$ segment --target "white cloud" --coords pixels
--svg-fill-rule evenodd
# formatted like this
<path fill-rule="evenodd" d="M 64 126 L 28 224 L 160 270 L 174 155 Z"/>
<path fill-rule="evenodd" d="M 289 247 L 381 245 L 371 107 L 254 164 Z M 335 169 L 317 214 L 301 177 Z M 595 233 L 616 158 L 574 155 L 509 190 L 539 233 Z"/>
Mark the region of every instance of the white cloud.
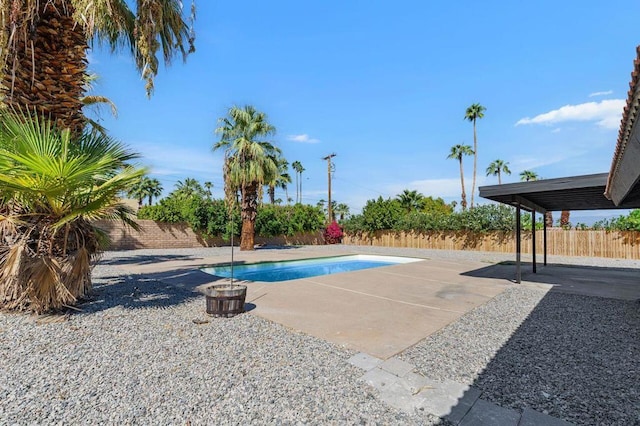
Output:
<path fill-rule="evenodd" d="M 607 90 L 609 91 L 602 91 L 596 92 L 589 94 L 589 97 L 593 97 L 610 95 L 614 92 L 611 90 Z"/>
<path fill-rule="evenodd" d="M 598 102 L 591 102 L 574 105 L 566 105 L 558 109 L 547 112 L 536 116 L 532 118 L 526 117 L 519 120 L 515 126 L 526 124 L 551 124 L 570 121 L 590 121 L 595 122 L 598 126 L 608 129 L 618 129 L 623 110 L 626 101 L 622 99 L 611 99 Z"/>
<path fill-rule="evenodd" d="M 302 134 L 298 135 L 288 135 L 287 140 L 295 142 L 304 143 L 309 143 L 311 144 L 320 142 L 320 140 L 314 138 L 310 138 L 308 134 Z"/>

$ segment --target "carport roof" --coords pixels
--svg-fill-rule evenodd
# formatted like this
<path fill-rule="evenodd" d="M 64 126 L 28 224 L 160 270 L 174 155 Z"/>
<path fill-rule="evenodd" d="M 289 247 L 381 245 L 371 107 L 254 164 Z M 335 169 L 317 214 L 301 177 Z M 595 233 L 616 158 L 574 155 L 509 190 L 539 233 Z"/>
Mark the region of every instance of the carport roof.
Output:
<path fill-rule="evenodd" d="M 517 205 L 529 210 L 535 210 L 539 212 L 569 210 L 592 210 L 607 209 L 640 208 L 640 187 L 634 189 L 621 205 L 616 205 L 604 196 L 605 188 L 607 183 L 608 173 L 596 174 L 559 178 L 479 187 L 480 196 L 495 201 L 506 204 Z"/>

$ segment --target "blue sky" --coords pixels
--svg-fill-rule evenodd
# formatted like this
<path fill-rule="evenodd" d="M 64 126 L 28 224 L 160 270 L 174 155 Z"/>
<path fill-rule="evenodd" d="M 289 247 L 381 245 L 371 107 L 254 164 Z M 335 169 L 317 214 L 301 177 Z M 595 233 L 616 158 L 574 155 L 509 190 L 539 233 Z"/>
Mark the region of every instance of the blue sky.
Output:
<path fill-rule="evenodd" d="M 516 182 L 522 170 L 531 169 L 544 178 L 608 172 L 640 33 L 637 28 L 640 6 L 638 1 L 597 2 L 593 1 L 482 2 L 370 1 L 267 1 L 228 2 L 199 0 L 196 27 L 196 51 L 184 64 L 179 60 L 167 68 L 161 67 L 152 99 L 146 97 L 143 83 L 127 53 L 113 55 L 97 47 L 90 54 L 90 70 L 101 75 L 93 93 L 109 97 L 120 110 L 117 120 L 104 109 L 99 116 L 112 135 L 143 154 L 143 163 L 152 167 L 152 176 L 161 180 L 168 194 L 177 181 L 190 177 L 214 183 L 214 196 L 222 197 L 222 153 L 210 151 L 217 139 L 212 130 L 231 105 L 250 104 L 265 112 L 277 131 L 274 140 L 289 161 L 303 163 L 303 201 L 312 204 L 327 197 L 326 154 L 336 152 L 333 198 L 358 212 L 369 198 L 393 197 L 404 189 L 415 189 L 425 194 L 460 201 L 460 184 L 458 162 L 446 159 L 451 146 L 461 143 L 473 145 L 472 125 L 463 119 L 466 107 L 478 101 L 488 109 L 478 124 L 478 184 L 497 184 L 496 178 L 484 176 L 489 163 L 498 158 L 508 162 L 513 175 L 503 177 L 503 182 Z M 571 221 L 589 222 L 608 212 L 575 212 Z M 465 158 L 466 192 L 471 192 L 472 158 Z M 289 188 L 289 197 L 295 197 L 295 182 Z"/>

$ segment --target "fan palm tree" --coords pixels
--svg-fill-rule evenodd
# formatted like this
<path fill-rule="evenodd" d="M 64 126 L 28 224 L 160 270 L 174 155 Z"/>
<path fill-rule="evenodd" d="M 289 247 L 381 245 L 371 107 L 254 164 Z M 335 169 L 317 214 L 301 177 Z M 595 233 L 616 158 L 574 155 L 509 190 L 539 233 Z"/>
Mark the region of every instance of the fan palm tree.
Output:
<path fill-rule="evenodd" d="M 486 170 L 486 176 L 493 175 L 498 177 L 498 183 L 501 184 L 501 177 L 502 173 L 509 175 L 512 173 L 508 167 L 509 163 L 499 159 L 497 159 L 489 164 Z"/>
<path fill-rule="evenodd" d="M 287 185 L 292 182 L 290 175 L 288 173 L 289 164 L 287 160 L 281 156 L 273 159 L 278 168 L 278 172 L 270 182 L 268 182 L 268 191 L 270 202 L 271 204 L 275 204 L 275 192 L 276 188 L 278 188 L 286 191 Z"/>
<path fill-rule="evenodd" d="M 300 161 L 293 161 L 292 166 L 296 173 L 296 203 L 302 203 L 302 173 L 306 170 L 303 166 Z"/>
<path fill-rule="evenodd" d="M 209 200 L 212 198 L 212 193 L 213 183 L 209 181 L 204 182 L 204 184 L 206 191 L 206 195 Z"/>
<path fill-rule="evenodd" d="M 334 209 L 334 213 L 338 215 L 340 221 L 344 220 L 345 218 L 349 216 L 350 212 L 349 206 L 347 204 L 343 203 L 337 203 Z"/>
<path fill-rule="evenodd" d="M 159 56 L 168 64 L 179 54 L 186 60 L 187 53 L 194 52 L 192 23 L 195 18 L 195 6 L 192 4 L 189 18 L 183 14 L 182 2 L 178 0 L 150 0 L 134 2 L 135 10 L 130 7 L 131 2 L 111 0 L 90 2 L 85 0 L 14 1 L 0 0 L 0 50 L 2 57 L 1 83 L 3 102 L 16 110 L 23 109 L 34 111 L 37 116 L 51 117 L 58 127 L 71 129 L 73 135 L 80 135 L 85 124 L 85 119 L 82 113 L 82 101 L 86 76 L 87 50 L 94 42 L 107 44 L 114 50 L 127 49 L 134 59 L 135 65 L 146 82 L 146 90 L 149 97 L 153 91 L 154 78 L 158 72 Z"/>
<path fill-rule="evenodd" d="M 129 164 L 137 156 L 121 144 L 103 135 L 87 132 L 73 139 L 69 130 L 58 130 L 53 123 L 43 119 L 32 120 L 26 115 L 16 115 L 5 112 L 0 119 L 0 240 L 4 242 L 0 247 L 0 309 L 26 309 L 41 313 L 72 305 L 91 290 L 91 269 L 97 255 L 108 243 L 106 234 L 94 225 L 94 221 L 100 219 L 119 219 L 137 229 L 132 210 L 122 203 L 119 194 L 141 179 L 145 171 Z"/>
<path fill-rule="evenodd" d="M 534 172 L 529 170 L 525 170 L 520 173 L 520 180 L 523 181 L 534 181 L 538 180 L 538 174 Z"/>
<path fill-rule="evenodd" d="M 159 180 L 155 178 L 151 179 L 147 177 L 143 180 L 145 180 L 145 184 L 146 194 L 148 198 L 148 205 L 151 206 L 153 199 L 158 197 L 162 194 L 163 188 L 162 184 Z"/>
<path fill-rule="evenodd" d="M 174 193 L 179 197 L 186 198 L 195 197 L 193 196 L 204 197 L 206 194 L 206 192 L 200 183 L 196 179 L 190 178 L 186 178 L 184 181 L 180 180 L 176 183 Z"/>
<path fill-rule="evenodd" d="M 408 213 L 415 211 L 420 211 L 424 206 L 424 195 L 414 190 L 408 191 L 410 190 L 406 189 L 401 193 L 396 198 L 400 203 L 404 210 Z"/>
<path fill-rule="evenodd" d="M 252 106 L 241 107 L 233 106 L 228 110 L 228 116 L 219 120 L 220 126 L 216 129 L 216 133 L 220 134 L 220 141 L 214 145 L 213 150 L 225 149 L 225 185 L 241 191 L 241 211 L 242 225 L 240 250 L 254 250 L 255 223 L 258 203 L 258 191 L 265 183 L 273 180 L 278 172 L 278 167 L 274 159 L 280 156 L 280 150 L 269 142 L 263 139 L 275 133 L 275 127 L 268 123 L 266 114 L 258 111 Z M 226 189 L 227 194 L 232 192 Z"/>
<path fill-rule="evenodd" d="M 469 145 L 464 145 L 458 144 L 451 147 L 451 150 L 448 159 L 457 159 L 459 162 L 461 185 L 462 189 L 461 198 L 461 204 L 463 211 L 467 209 L 467 203 L 465 187 L 464 179 L 463 162 L 463 156 L 473 155 L 474 152 Z"/>
<path fill-rule="evenodd" d="M 478 103 L 474 103 L 466 109 L 464 118 L 469 121 L 473 123 L 473 132 L 474 140 L 473 151 L 474 159 L 473 176 L 471 196 L 471 202 L 470 207 L 473 208 L 474 204 L 474 197 L 476 185 L 477 167 L 478 150 L 477 149 L 477 141 L 476 120 L 484 117 L 484 111 L 486 111 L 485 107 Z"/>

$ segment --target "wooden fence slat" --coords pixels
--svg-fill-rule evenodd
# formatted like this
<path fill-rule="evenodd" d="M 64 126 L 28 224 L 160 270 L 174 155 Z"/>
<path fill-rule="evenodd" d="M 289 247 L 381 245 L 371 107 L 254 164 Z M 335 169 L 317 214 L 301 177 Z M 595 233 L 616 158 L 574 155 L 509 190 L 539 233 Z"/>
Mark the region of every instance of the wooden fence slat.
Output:
<path fill-rule="evenodd" d="M 479 234 L 468 232 L 410 232 L 378 231 L 369 235 L 351 235 L 347 233 L 344 238 L 343 243 L 347 245 L 367 245 L 393 247 L 457 250 L 472 250 L 515 253 L 515 236 L 513 232 L 491 232 Z M 640 232 L 632 231 L 623 232 L 598 230 L 566 230 L 558 228 L 547 229 L 548 255 L 605 257 L 610 258 L 640 259 Z M 523 244 L 523 253 L 531 254 L 531 232 L 524 232 L 522 236 Z M 543 231 L 539 230 L 536 234 L 537 244 L 537 254 L 543 255 Z"/>

